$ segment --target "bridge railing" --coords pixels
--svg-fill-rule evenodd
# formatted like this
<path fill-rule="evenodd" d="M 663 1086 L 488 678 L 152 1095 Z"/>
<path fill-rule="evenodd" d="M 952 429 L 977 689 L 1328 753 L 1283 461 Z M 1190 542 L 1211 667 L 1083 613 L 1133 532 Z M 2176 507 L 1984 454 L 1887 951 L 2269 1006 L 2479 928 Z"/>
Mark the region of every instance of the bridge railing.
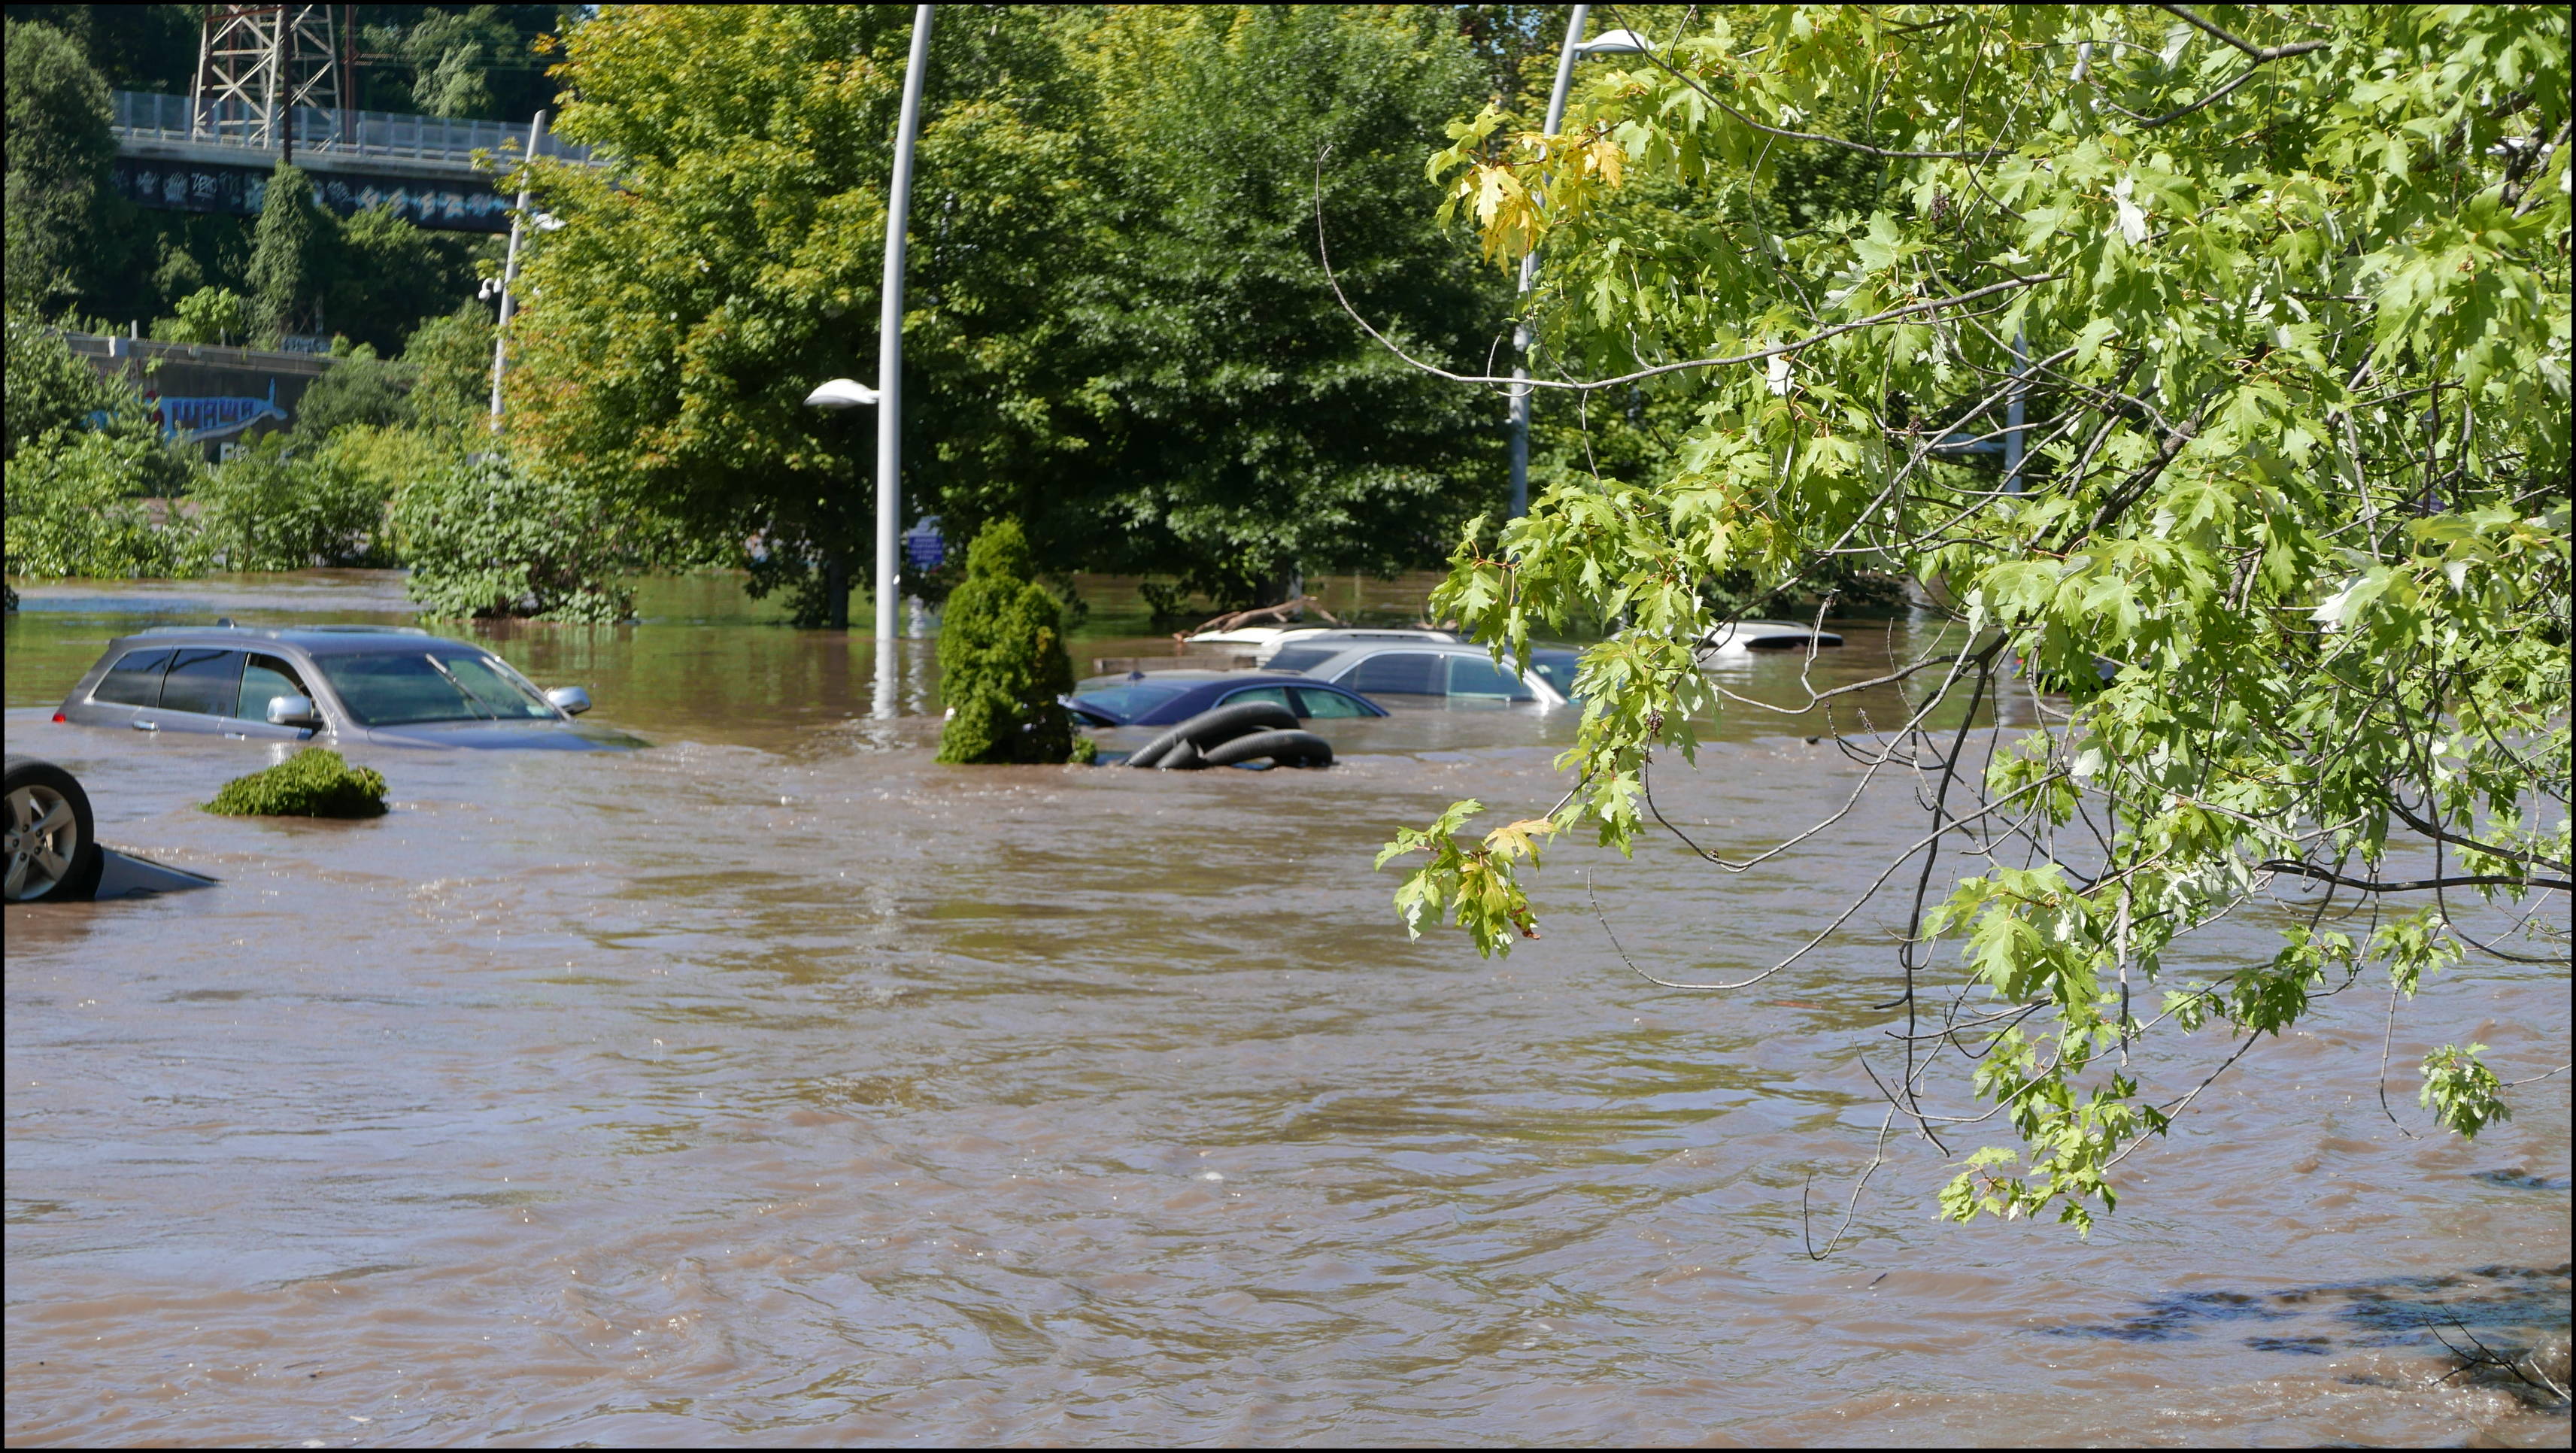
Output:
<path fill-rule="evenodd" d="M 527 124 L 296 106 L 290 118 L 295 152 L 359 158 L 399 158 L 467 166 L 477 150 L 513 157 L 527 145 Z M 114 92 L 114 129 L 123 140 L 276 149 L 277 145 L 246 106 L 236 101 L 193 105 L 190 97 L 144 92 Z M 538 155 L 582 163 L 592 160 L 589 149 L 549 134 L 539 140 Z"/>

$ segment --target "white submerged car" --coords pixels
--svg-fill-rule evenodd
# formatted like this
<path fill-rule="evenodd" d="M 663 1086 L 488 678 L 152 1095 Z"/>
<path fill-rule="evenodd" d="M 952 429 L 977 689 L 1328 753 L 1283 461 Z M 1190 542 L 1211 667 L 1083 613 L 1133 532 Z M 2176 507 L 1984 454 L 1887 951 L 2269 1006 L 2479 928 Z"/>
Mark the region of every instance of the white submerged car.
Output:
<path fill-rule="evenodd" d="M 1755 620 L 1734 622 L 1718 627 L 1702 640 L 1697 649 L 1703 666 L 1714 659 L 1738 658 L 1757 652 L 1775 653 L 1837 648 L 1844 644 L 1841 634 L 1793 622 Z"/>
<path fill-rule="evenodd" d="M 1190 646 L 1224 646 L 1250 651 L 1255 666 L 1272 667 L 1279 652 L 1293 647 L 1310 652 L 1328 643 L 1344 647 L 1361 644 L 1409 642 L 1458 643 L 1465 639 L 1454 632 L 1424 627 L 1351 627 L 1292 625 L 1260 625 L 1198 634 L 1187 638 Z"/>

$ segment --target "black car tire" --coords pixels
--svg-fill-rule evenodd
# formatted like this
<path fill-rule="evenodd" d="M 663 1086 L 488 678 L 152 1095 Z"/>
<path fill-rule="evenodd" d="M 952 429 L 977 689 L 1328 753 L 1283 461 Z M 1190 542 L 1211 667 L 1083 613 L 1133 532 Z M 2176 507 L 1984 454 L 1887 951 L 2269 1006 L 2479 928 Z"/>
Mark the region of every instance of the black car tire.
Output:
<path fill-rule="evenodd" d="M 1203 765 L 1211 767 L 1228 766 L 1268 758 L 1280 766 L 1321 768 L 1332 764 L 1333 754 L 1330 744 L 1320 736 L 1303 730 L 1271 730 L 1251 733 L 1223 743 L 1204 754 Z"/>
<path fill-rule="evenodd" d="M 1127 764 L 1138 768 L 1181 766 L 1163 759 L 1184 741 L 1203 751 L 1247 733 L 1267 729 L 1296 729 L 1300 722 L 1293 712 L 1279 703 L 1255 701 L 1222 706 L 1195 715 L 1169 729 L 1130 757 Z"/>
<path fill-rule="evenodd" d="M 41 760 L 15 756 L 5 759 L 5 788 L 8 840 L 7 903 L 85 901 L 95 895 L 103 867 L 103 855 L 96 840 L 93 810 L 77 779 L 65 769 Z M 30 842 L 22 839 L 23 826 L 50 816 L 58 805 L 69 809 L 72 820 Z M 37 854 L 40 846 L 52 848 L 46 855 L 65 865 L 59 874 L 46 873 Z M 28 880 L 41 874 L 45 881 L 32 883 Z M 71 839 L 67 845 L 60 840 L 66 831 Z"/>

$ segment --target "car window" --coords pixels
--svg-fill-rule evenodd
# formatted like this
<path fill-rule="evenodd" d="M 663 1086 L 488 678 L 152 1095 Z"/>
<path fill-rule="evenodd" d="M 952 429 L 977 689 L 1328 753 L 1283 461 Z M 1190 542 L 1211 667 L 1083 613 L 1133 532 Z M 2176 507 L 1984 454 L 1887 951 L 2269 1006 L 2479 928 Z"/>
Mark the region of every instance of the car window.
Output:
<path fill-rule="evenodd" d="M 1360 702 L 1344 694 L 1317 687 L 1294 688 L 1291 693 L 1296 702 L 1296 713 L 1302 718 L 1336 719 L 1365 717 L 1371 714 Z"/>
<path fill-rule="evenodd" d="M 1575 699 L 1574 682 L 1579 669 L 1579 653 L 1568 650 L 1543 649 L 1532 653 L 1532 671 L 1570 701 Z"/>
<path fill-rule="evenodd" d="M 1222 704 L 1231 706 L 1252 702 L 1273 704 L 1293 711 L 1286 687 L 1274 686 L 1249 688 L 1228 693 L 1222 699 Z"/>
<path fill-rule="evenodd" d="M 1279 671 L 1303 671 L 1330 659 L 1348 649 L 1347 645 L 1317 644 L 1284 647 L 1270 658 L 1264 669 Z"/>
<path fill-rule="evenodd" d="M 1521 701 L 1536 700 L 1535 694 L 1513 674 L 1504 670 L 1487 657 L 1461 655 L 1448 658 L 1448 696 Z"/>
<path fill-rule="evenodd" d="M 440 657 L 421 650 L 324 656 L 317 663 L 353 717 L 362 725 L 383 726 L 437 721 L 552 718 L 554 710 L 484 658 L 461 656 Z"/>
<path fill-rule="evenodd" d="M 1076 700 L 1112 715 L 1132 719 L 1179 695 L 1188 688 L 1170 685 L 1128 684 L 1080 693 Z"/>
<path fill-rule="evenodd" d="M 262 655 L 251 655 L 245 664 L 233 716 L 254 721 L 267 721 L 269 701 L 275 696 L 296 695 L 311 698 L 312 694 L 288 663 L 278 658 Z"/>
<path fill-rule="evenodd" d="M 244 660 L 244 652 L 204 648 L 179 648 L 166 672 L 158 705 L 160 710 L 222 716 L 230 715 L 237 701 Z"/>
<path fill-rule="evenodd" d="M 173 652 L 166 648 L 129 651 L 120 658 L 92 692 L 93 702 L 146 707 L 157 707 L 163 674 Z"/>
<path fill-rule="evenodd" d="M 1385 652 L 1366 658 L 1341 679 L 1339 683 L 1366 694 L 1395 694 L 1440 695 L 1444 692 L 1443 662 L 1440 656 L 1419 652 Z"/>

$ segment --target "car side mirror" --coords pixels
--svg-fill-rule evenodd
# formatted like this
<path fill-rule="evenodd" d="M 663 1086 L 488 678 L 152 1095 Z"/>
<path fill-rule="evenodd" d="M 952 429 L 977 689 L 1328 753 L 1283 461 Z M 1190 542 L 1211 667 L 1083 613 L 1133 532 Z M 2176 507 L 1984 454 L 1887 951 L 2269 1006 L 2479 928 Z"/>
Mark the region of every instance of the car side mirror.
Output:
<path fill-rule="evenodd" d="M 592 702 L 585 688 L 577 686 L 557 687 L 545 692 L 545 699 L 552 705 L 569 716 L 576 716 L 591 709 Z"/>
<path fill-rule="evenodd" d="M 318 727 L 322 725 L 322 719 L 313 701 L 308 697 L 290 694 L 271 697 L 267 705 L 266 718 L 272 724 L 303 727 Z"/>

